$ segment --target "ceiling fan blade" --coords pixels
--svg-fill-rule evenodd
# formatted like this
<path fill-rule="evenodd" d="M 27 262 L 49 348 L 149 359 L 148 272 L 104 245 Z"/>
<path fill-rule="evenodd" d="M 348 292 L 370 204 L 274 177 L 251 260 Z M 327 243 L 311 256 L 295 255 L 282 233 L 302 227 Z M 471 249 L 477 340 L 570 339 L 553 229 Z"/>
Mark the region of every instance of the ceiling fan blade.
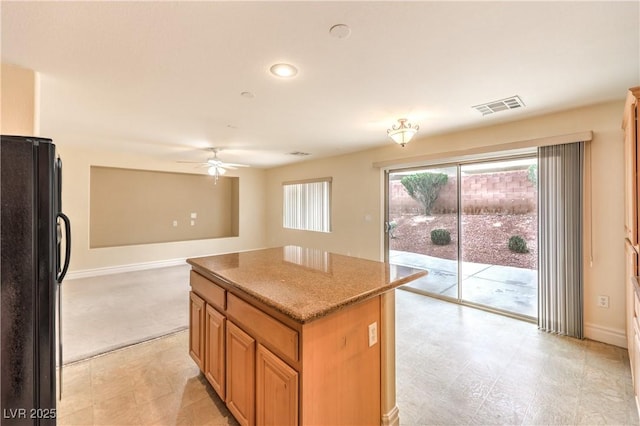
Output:
<path fill-rule="evenodd" d="M 234 168 L 241 167 L 250 167 L 249 165 L 233 163 L 222 162 L 225 167 L 236 167 Z"/>
<path fill-rule="evenodd" d="M 225 162 L 218 158 L 218 154 L 221 148 L 207 148 L 206 150 L 214 154 L 210 157 L 204 162 L 182 161 L 176 161 L 179 163 L 186 163 L 199 164 L 204 167 L 215 167 L 223 169 L 230 169 L 232 170 L 241 167 L 250 167 L 249 165 L 234 163 L 229 163 Z"/>

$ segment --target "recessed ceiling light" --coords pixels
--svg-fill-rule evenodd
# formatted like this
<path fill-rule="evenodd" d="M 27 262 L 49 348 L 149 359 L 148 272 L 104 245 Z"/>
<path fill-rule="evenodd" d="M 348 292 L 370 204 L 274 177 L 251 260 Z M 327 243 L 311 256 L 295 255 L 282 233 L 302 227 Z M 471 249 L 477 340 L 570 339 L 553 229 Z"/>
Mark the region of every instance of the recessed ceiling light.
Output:
<path fill-rule="evenodd" d="M 275 76 L 282 78 L 291 78 L 295 76 L 298 72 L 297 68 L 290 64 L 282 63 L 278 63 L 271 66 L 270 71 Z"/>
<path fill-rule="evenodd" d="M 351 33 L 351 30 L 349 26 L 345 24 L 337 24 L 333 26 L 332 26 L 329 31 L 331 36 L 341 39 L 345 39 L 349 37 Z"/>

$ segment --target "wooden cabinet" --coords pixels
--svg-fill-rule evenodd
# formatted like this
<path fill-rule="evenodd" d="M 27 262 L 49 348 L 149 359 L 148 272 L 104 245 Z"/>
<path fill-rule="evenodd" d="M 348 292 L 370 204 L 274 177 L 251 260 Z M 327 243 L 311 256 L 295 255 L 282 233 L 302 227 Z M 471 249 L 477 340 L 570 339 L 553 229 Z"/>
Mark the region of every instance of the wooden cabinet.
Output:
<path fill-rule="evenodd" d="M 205 278 L 191 271 L 190 316 L 189 353 L 219 396 L 224 400 L 226 392 L 225 334 L 226 318 L 218 309 L 224 310 L 226 297 L 226 293 L 224 289 L 214 285 Z"/>
<path fill-rule="evenodd" d="M 369 334 L 369 325 L 375 324 L 377 329 L 376 338 L 379 341 L 387 337 L 377 334 L 382 328 L 381 321 L 380 298 L 373 298 L 304 325 L 302 338 L 303 342 L 302 358 L 303 362 L 301 392 L 304 398 L 301 402 L 301 425 L 381 425 L 381 367 L 380 344 L 371 342 Z"/>
<path fill-rule="evenodd" d="M 374 296 L 305 323 L 298 322 L 241 293 L 234 293 L 236 289 L 214 278 L 208 279 L 192 270 L 191 276 L 190 319 L 190 353 L 209 382 L 241 425 L 359 425 L 380 424 L 382 417 L 381 362 L 381 341 L 387 337 L 381 335 L 372 340 L 369 331 L 371 327 L 382 329 L 381 305 L 382 295 Z"/>
<path fill-rule="evenodd" d="M 228 408 L 241 425 L 251 425 L 255 424 L 254 410 L 255 398 L 255 347 L 256 343 L 254 339 L 231 322 L 227 323 L 227 331 L 226 335 L 227 341 L 226 350 L 227 368 L 227 394 L 226 401 Z"/>
<path fill-rule="evenodd" d="M 219 396 L 224 400 L 226 393 L 226 386 L 225 379 L 226 373 L 225 368 L 226 364 L 225 361 L 226 357 L 225 350 L 225 330 L 226 318 L 210 305 L 207 304 L 205 314 L 205 341 L 204 372 L 205 376 Z"/>
<path fill-rule="evenodd" d="M 282 425 L 298 423 L 298 372 L 286 363 L 283 358 L 295 364 L 298 358 L 298 332 L 225 290 L 213 282 L 192 271 L 191 275 L 190 312 L 190 354 L 213 388 L 227 406 L 238 422 L 243 425 L 266 424 Z M 271 351 L 261 344 L 258 350 L 257 339 L 269 346 Z M 256 403 L 256 394 L 260 395 L 260 401 Z M 259 372 L 256 377 L 256 368 Z"/>
<path fill-rule="evenodd" d="M 257 416 L 256 423 L 260 425 L 285 426 L 298 424 L 298 373 L 262 345 L 258 345 L 256 364 L 256 408 Z"/>
<path fill-rule="evenodd" d="M 640 363 L 640 337 L 637 327 L 636 332 L 634 336 L 634 352 L 633 350 L 634 355 L 631 360 L 633 365 L 634 363 L 637 367 Z M 636 406 L 638 407 L 640 403 L 640 380 L 634 380 L 633 387 L 635 396 Z"/>
<path fill-rule="evenodd" d="M 625 198 L 625 237 L 637 248 L 639 240 L 638 213 L 640 209 L 638 202 L 638 194 L 640 174 L 638 172 L 640 151 L 638 148 L 638 128 L 637 123 L 638 105 L 638 101 L 640 97 L 640 87 L 631 89 L 630 90 L 627 97 L 623 119 L 624 141 L 624 160 L 625 178 L 624 182 Z"/>
<path fill-rule="evenodd" d="M 626 270 L 625 274 L 626 308 L 626 321 L 627 343 L 631 364 L 632 376 L 635 377 L 635 365 L 634 361 L 635 341 L 635 325 L 637 321 L 637 301 L 637 297 L 635 293 L 634 279 L 637 275 L 637 269 L 638 255 L 628 239 L 625 243 L 625 262 Z"/>
<path fill-rule="evenodd" d="M 189 325 L 190 329 L 189 336 L 189 354 L 201 370 L 203 370 L 204 364 L 203 352 L 204 346 L 204 323 L 205 303 L 203 299 L 193 292 L 190 292 L 190 305 L 189 309 L 190 315 Z"/>
<path fill-rule="evenodd" d="M 624 227 L 625 233 L 625 280 L 626 304 L 626 322 L 627 342 L 636 403 L 640 410 L 640 336 L 638 316 L 640 315 L 640 301 L 637 290 L 639 236 L 640 228 L 638 224 L 640 216 L 640 199 L 639 195 L 640 185 L 640 150 L 638 144 L 638 109 L 640 97 L 640 86 L 629 90 L 626 101 L 623 119 L 624 141 L 624 181 L 625 217 Z"/>

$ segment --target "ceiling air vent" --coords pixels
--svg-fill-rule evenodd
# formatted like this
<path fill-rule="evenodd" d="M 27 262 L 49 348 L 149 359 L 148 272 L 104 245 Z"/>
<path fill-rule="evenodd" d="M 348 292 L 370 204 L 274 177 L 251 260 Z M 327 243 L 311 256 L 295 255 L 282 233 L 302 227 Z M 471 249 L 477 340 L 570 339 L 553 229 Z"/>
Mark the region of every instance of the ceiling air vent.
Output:
<path fill-rule="evenodd" d="M 295 152 L 290 152 L 289 155 L 298 156 L 308 156 L 312 154 L 306 152 L 294 151 Z"/>
<path fill-rule="evenodd" d="M 489 102 L 484 104 L 477 105 L 472 107 L 473 108 L 480 112 L 483 116 L 502 111 L 520 108 L 526 106 L 518 96 L 513 96 L 501 100 Z"/>

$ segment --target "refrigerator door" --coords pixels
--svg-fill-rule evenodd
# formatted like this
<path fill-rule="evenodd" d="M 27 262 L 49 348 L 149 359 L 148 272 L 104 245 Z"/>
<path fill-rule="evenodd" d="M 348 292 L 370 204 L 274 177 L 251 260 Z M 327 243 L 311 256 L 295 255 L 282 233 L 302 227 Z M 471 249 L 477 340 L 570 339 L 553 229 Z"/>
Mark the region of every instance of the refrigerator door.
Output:
<path fill-rule="evenodd" d="M 0 200 L 1 208 L 0 247 L 1 305 L 0 322 L 2 330 L 0 347 L 1 367 L 1 381 L 2 425 L 55 425 L 56 408 L 55 391 L 55 280 L 56 208 L 53 173 L 55 154 L 55 146 L 48 139 L 1 136 L 0 151 Z"/>

